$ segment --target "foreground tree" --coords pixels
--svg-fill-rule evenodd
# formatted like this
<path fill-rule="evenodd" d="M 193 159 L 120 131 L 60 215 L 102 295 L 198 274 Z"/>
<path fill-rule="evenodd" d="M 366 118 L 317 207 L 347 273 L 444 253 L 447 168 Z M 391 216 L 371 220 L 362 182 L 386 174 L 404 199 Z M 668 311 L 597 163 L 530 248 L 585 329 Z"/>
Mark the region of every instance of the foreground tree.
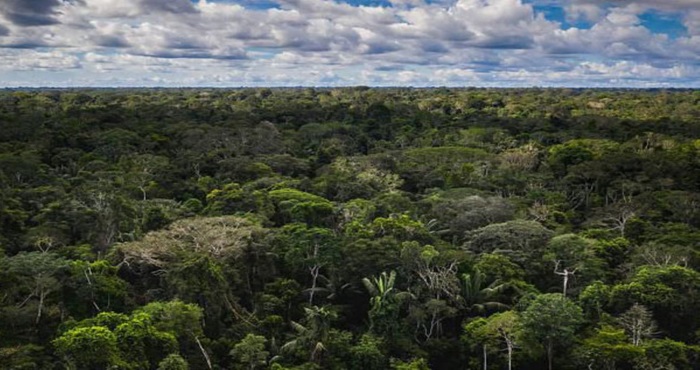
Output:
<path fill-rule="evenodd" d="M 546 353 L 548 369 L 552 370 L 555 351 L 560 348 L 565 348 L 575 340 L 576 330 L 583 320 L 582 309 L 561 294 L 544 294 L 536 297 L 522 314 L 522 328 L 524 337 L 533 345 L 542 347 Z"/>
<path fill-rule="evenodd" d="M 118 349 L 116 335 L 107 328 L 100 326 L 92 326 L 73 329 L 65 333 L 53 342 L 57 352 L 64 360 L 67 367 L 75 369 L 95 369 L 106 368 L 118 364 L 122 361 Z"/>
<path fill-rule="evenodd" d="M 507 355 L 507 366 L 508 370 L 512 370 L 513 358 L 514 351 L 519 347 L 519 345 L 521 334 L 520 319 L 517 313 L 513 311 L 504 312 L 495 314 L 489 317 L 484 328 L 493 336 L 497 337 L 505 347 Z"/>

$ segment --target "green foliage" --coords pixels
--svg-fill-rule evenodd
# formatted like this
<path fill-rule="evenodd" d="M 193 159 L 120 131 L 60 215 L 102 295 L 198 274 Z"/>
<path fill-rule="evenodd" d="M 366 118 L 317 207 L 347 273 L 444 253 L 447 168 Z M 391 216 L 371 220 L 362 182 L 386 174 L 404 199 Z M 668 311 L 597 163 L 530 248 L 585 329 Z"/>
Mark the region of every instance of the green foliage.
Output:
<path fill-rule="evenodd" d="M 292 321 L 291 324 L 296 333 L 295 338 L 287 342 L 281 347 L 282 355 L 287 354 L 294 357 L 303 358 L 307 358 L 309 362 L 320 364 L 328 354 L 329 348 L 329 342 L 331 334 L 331 321 L 337 318 L 337 313 L 331 309 L 326 307 L 313 306 L 304 308 L 305 315 L 302 323 Z"/>
<path fill-rule="evenodd" d="M 438 187 L 461 187 L 470 185 L 484 174 L 479 170 L 485 165 L 483 161 L 488 158 L 488 153 L 480 149 L 460 147 L 431 147 L 405 150 L 399 158 L 398 171 L 407 182 L 414 184 L 419 189 Z"/>
<path fill-rule="evenodd" d="M 368 226 L 358 225 L 353 225 L 357 229 L 356 233 L 366 237 L 375 237 L 390 236 L 402 241 L 417 240 L 429 240 L 428 231 L 423 223 L 415 220 L 405 213 L 400 215 L 393 215 L 389 217 L 381 217 L 375 218 Z"/>
<path fill-rule="evenodd" d="M 244 191 L 240 185 L 236 183 L 230 183 L 225 185 L 222 189 L 215 189 L 209 192 L 206 197 L 207 205 L 203 212 L 212 215 L 227 215 L 255 211 L 257 207 L 256 200 L 250 193 Z"/>
<path fill-rule="evenodd" d="M 251 334 L 247 334 L 241 341 L 234 346 L 230 353 L 240 364 L 245 366 L 248 369 L 253 370 L 266 364 L 269 352 L 265 350 L 267 342 L 266 338 L 262 336 Z"/>
<path fill-rule="evenodd" d="M 644 356 L 644 349 L 633 345 L 629 342 L 623 330 L 607 325 L 597 328 L 594 335 L 585 339 L 582 345 L 576 350 L 575 355 L 577 361 L 586 366 L 593 366 L 598 369 L 609 370 L 632 367 L 634 363 Z"/>
<path fill-rule="evenodd" d="M 559 294 L 544 294 L 536 297 L 522 314 L 522 328 L 525 339 L 532 345 L 539 346 L 545 350 L 547 356 L 549 369 L 551 370 L 554 353 L 556 349 L 566 349 L 575 339 L 576 331 L 583 321 L 582 311 L 576 304 Z"/>
<path fill-rule="evenodd" d="M 194 335 L 201 335 L 202 331 L 201 325 L 202 315 L 202 309 L 197 305 L 176 300 L 174 301 L 150 303 L 137 310 L 152 318 L 155 327 L 164 332 L 175 333 L 180 337 L 186 337 Z"/>
<path fill-rule="evenodd" d="M 282 224 L 290 222 L 304 222 L 310 225 L 322 225 L 327 222 L 334 210 L 333 204 L 324 198 L 308 193 L 294 189 L 278 189 L 270 192 L 269 197 L 276 206 L 279 214 L 278 223 Z"/>
<path fill-rule="evenodd" d="M 171 354 L 159 362 L 157 370 L 188 370 L 189 366 L 187 362 L 178 354 Z"/>
<path fill-rule="evenodd" d="M 545 246 L 554 233 L 537 222 L 531 221 L 516 220 L 503 223 L 492 224 L 467 233 L 465 246 L 468 250 L 478 253 L 494 253 L 503 254 L 522 266 L 530 266 L 528 274 L 536 274 L 544 270 L 541 257 L 545 250 Z"/>
<path fill-rule="evenodd" d="M 406 362 L 402 361 L 392 361 L 391 368 L 395 370 L 430 370 L 430 369 L 426 360 L 422 358 L 410 360 Z"/>
<path fill-rule="evenodd" d="M 679 266 L 657 267 L 643 266 L 631 279 L 628 283 L 619 284 L 613 287 L 611 294 L 613 303 L 617 307 L 628 307 L 635 303 L 643 304 L 655 312 L 673 312 L 673 315 L 663 315 L 658 319 L 661 329 L 668 331 L 668 335 L 674 337 L 680 333 L 694 332 L 700 323 L 695 312 L 695 308 L 699 303 L 700 298 L 696 292 L 700 283 L 700 272 Z"/>
<path fill-rule="evenodd" d="M 71 277 L 67 284 L 72 290 L 75 295 L 71 303 L 77 306 L 74 310 L 75 313 L 81 312 L 85 316 L 86 313 L 82 307 L 89 307 L 90 311 L 95 310 L 99 311 L 104 310 L 118 309 L 122 307 L 124 299 L 127 293 L 126 290 L 127 286 L 126 282 L 117 276 L 117 268 L 104 260 L 99 260 L 94 262 L 80 261 L 72 261 L 70 267 Z"/>
<path fill-rule="evenodd" d="M 575 139 L 562 144 L 552 146 L 549 151 L 548 161 L 555 171 L 561 172 L 572 166 L 588 161 L 601 158 L 604 154 L 615 151 L 619 145 L 611 140 L 585 139 Z"/>
<path fill-rule="evenodd" d="M 388 365 L 388 360 L 382 350 L 384 346 L 383 340 L 379 337 L 369 334 L 363 334 L 358 343 L 350 349 L 352 359 L 348 367 L 354 370 L 377 370 L 386 369 Z"/>
<path fill-rule="evenodd" d="M 56 304 L 54 298 L 61 289 L 69 262 L 53 252 L 22 252 L 14 256 L 0 260 L 0 269 L 7 278 L 4 301 L 13 303 L 14 310 L 4 310 L 5 317 L 10 316 L 11 320 L 20 320 L 39 324 L 44 316 L 46 311 Z"/>
<path fill-rule="evenodd" d="M 0 348 L 0 360 L 3 365 L 9 369 L 26 370 L 33 370 L 41 367 L 42 362 L 46 361 L 44 348 L 40 346 L 29 344 L 30 345 L 25 345 Z"/>
<path fill-rule="evenodd" d="M 503 283 L 497 279 L 490 282 L 486 282 L 486 275 L 476 268 L 471 273 L 462 275 L 461 288 L 461 296 L 464 302 L 465 307 L 469 311 L 477 313 L 483 313 L 487 311 L 501 310 L 507 308 L 506 304 L 497 301 L 499 297 L 508 287 L 507 283 Z"/>
<path fill-rule="evenodd" d="M 698 367 L 700 238 L 700 127 L 697 91 L 549 89 L 411 89 L 307 88 L 128 90 L 6 90 L 0 95 L 0 367 L 15 369 L 188 369 L 363 369 L 542 368 L 546 356 L 559 369 L 689 369 Z"/>
<path fill-rule="evenodd" d="M 147 314 L 143 313 L 138 313 L 131 316 L 130 320 L 119 325 L 113 331 L 117 338 L 117 345 L 123 354 L 122 357 L 125 361 L 138 367 L 149 368 L 158 364 L 159 360 L 163 358 L 169 353 L 177 351 L 178 345 L 175 335 L 170 332 L 159 331 L 153 324 L 153 318 Z"/>
<path fill-rule="evenodd" d="M 586 315 L 593 318 L 600 318 L 605 309 L 609 307 L 611 300 L 611 287 L 600 281 L 596 281 L 585 288 L 579 295 L 579 301 Z"/>
<path fill-rule="evenodd" d="M 93 326 L 91 327 L 81 327 L 70 330 L 53 341 L 57 353 L 64 358 L 68 367 L 83 369 L 104 368 L 121 363 L 120 354 L 117 345 L 117 338 L 115 334 L 105 327 L 99 326 Z"/>
<path fill-rule="evenodd" d="M 407 293 L 399 291 L 395 286 L 396 280 L 396 272 L 392 271 L 389 273 L 383 272 L 377 277 L 371 279 L 363 277 L 362 282 L 370 295 L 370 303 L 371 307 L 368 313 L 370 324 L 369 330 L 385 338 L 391 340 L 395 333 L 401 330 L 399 326 L 399 316 L 402 300 L 409 297 Z"/>
<path fill-rule="evenodd" d="M 195 305 L 176 301 L 150 303 L 129 316 L 111 312 L 101 312 L 95 317 L 72 323 L 53 343 L 58 353 L 63 355 L 68 363 L 79 368 L 92 368 L 110 365 L 126 366 L 128 368 L 155 368 L 159 366 L 175 366 L 175 368 L 187 368 L 187 363 L 180 357 L 167 359 L 169 354 L 177 353 L 181 345 L 185 345 L 194 337 L 203 335 L 201 326 L 202 310 Z"/>

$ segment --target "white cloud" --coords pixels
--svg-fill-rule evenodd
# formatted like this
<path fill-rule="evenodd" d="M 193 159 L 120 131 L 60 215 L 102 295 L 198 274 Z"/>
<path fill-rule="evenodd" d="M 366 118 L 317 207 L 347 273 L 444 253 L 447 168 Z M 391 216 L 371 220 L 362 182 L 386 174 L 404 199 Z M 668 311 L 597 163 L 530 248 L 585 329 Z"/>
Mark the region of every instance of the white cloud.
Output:
<path fill-rule="evenodd" d="M 589 78 L 595 83 L 652 81 L 655 72 L 660 79 L 693 79 L 700 53 L 700 2 L 693 0 L 642 1 L 619 0 L 612 6 L 602 6 L 603 0 L 571 0 L 563 5 L 570 19 L 584 19 L 594 23 L 590 28 L 563 28 L 559 22 L 548 20 L 524 0 L 391 0 L 392 6 L 353 6 L 339 1 L 323 0 L 278 0 L 279 8 L 259 9 L 230 2 L 175 0 L 39 0 L 30 6 L 23 0 L 4 0 L 0 5 L 0 56 L 5 71 L 37 71 L 48 79 L 66 77 L 55 72 L 79 69 L 96 77 L 88 82 L 109 84 L 115 77 L 121 83 L 172 84 L 281 84 L 285 85 L 362 83 L 371 84 L 483 84 L 573 81 L 576 77 Z M 690 35 L 674 39 L 655 33 L 644 27 L 639 16 L 650 8 L 670 11 L 684 10 L 683 21 Z M 71 83 L 82 81 L 71 76 Z"/>
<path fill-rule="evenodd" d="M 81 67 L 81 63 L 78 57 L 61 51 L 56 51 L 45 52 L 30 50 L 15 49 L 7 51 L 0 55 L 0 69 L 7 71 L 32 71 L 36 70 L 43 71 L 61 71 L 69 69 L 76 69 Z"/>

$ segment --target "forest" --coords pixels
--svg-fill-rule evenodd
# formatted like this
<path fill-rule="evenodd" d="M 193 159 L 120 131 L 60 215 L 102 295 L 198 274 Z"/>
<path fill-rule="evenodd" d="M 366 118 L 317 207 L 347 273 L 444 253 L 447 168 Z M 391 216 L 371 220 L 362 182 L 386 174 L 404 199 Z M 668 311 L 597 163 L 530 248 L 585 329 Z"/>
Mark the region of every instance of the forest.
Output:
<path fill-rule="evenodd" d="M 700 121 L 700 90 L 405 88 L 339 88 L 159 89 L 7 89 L 0 92 L 0 369 L 314 370 L 559 369 L 700 369 Z"/>

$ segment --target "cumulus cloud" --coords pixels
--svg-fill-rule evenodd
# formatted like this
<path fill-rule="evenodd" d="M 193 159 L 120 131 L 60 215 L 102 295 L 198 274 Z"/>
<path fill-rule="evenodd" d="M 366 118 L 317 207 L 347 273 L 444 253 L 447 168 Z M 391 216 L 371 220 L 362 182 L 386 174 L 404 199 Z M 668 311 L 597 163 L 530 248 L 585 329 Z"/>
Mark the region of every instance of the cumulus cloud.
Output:
<path fill-rule="evenodd" d="M 54 72 L 78 70 L 95 75 L 87 83 L 156 85 L 161 84 L 265 85 L 336 84 L 423 85 L 480 84 L 484 85 L 540 83 L 556 84 L 581 78 L 596 85 L 649 82 L 692 79 L 700 54 L 700 2 L 693 0 L 572 0 L 564 1 L 542 0 L 390 0 L 388 6 L 356 6 L 341 0 L 197 0 L 0 0 L 0 54 L 6 72 L 35 70 L 48 79 L 65 77 Z M 673 37 L 647 29 L 640 16 L 651 9 L 669 13 L 682 11 L 687 36 Z M 561 6 L 569 21 L 585 20 L 588 27 L 563 26 L 564 19 L 549 19 L 537 6 Z M 78 84 L 80 80 L 74 77 L 67 83 Z"/>

